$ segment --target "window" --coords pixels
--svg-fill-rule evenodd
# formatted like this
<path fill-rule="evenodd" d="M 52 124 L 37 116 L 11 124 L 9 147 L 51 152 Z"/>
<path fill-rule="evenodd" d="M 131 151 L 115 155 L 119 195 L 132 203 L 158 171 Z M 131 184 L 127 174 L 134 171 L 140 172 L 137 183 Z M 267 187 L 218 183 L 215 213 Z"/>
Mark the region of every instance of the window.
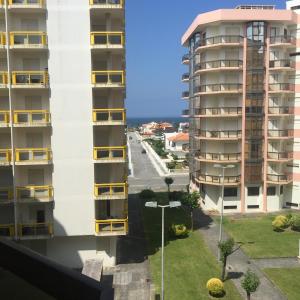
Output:
<path fill-rule="evenodd" d="M 259 207 L 259 205 L 247 205 L 247 208 L 250 209 L 258 209 Z"/>
<path fill-rule="evenodd" d="M 237 209 L 237 206 L 235 205 L 231 205 L 233 206 L 224 206 L 225 211 L 227 209 Z"/>
<path fill-rule="evenodd" d="M 291 10 L 295 10 L 300 9 L 300 5 L 296 5 L 298 6 L 293 6 L 292 5 Z"/>
<path fill-rule="evenodd" d="M 237 197 L 237 188 L 224 188 L 224 197 Z"/>
<path fill-rule="evenodd" d="M 268 196 L 272 196 L 276 195 L 276 187 L 274 186 L 270 186 L 272 187 L 268 187 L 267 190 L 267 194 Z"/>
<path fill-rule="evenodd" d="M 296 203 L 286 202 L 286 206 L 294 207 L 298 207 L 298 204 Z"/>
<path fill-rule="evenodd" d="M 283 193 L 283 186 L 280 186 L 280 195 L 284 194 Z"/>
<path fill-rule="evenodd" d="M 260 192 L 260 187 L 258 186 L 254 187 L 249 187 L 247 188 L 248 192 L 248 196 L 258 196 Z"/>

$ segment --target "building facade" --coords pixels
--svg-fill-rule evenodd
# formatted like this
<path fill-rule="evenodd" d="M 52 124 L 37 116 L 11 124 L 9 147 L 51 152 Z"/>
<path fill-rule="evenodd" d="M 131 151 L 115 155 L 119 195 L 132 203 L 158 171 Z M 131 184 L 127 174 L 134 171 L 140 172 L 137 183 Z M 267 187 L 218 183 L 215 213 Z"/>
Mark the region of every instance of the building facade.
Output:
<path fill-rule="evenodd" d="M 207 210 L 222 210 L 222 187 L 224 183 L 224 199 L 223 208 L 225 213 L 246 212 L 263 212 L 276 211 L 286 207 L 300 209 L 300 150 L 299 146 L 300 136 L 300 58 L 298 54 L 300 50 L 300 35 L 298 29 L 300 21 L 300 1 L 288 1 L 286 10 L 278 10 L 271 6 L 240 6 L 235 9 L 222 9 L 198 15 L 182 38 L 182 45 L 189 48 L 189 53 L 183 56 L 182 62 L 189 66 L 189 72 L 182 76 L 182 81 L 189 85 L 189 90 L 182 93 L 182 98 L 188 100 L 189 108 L 182 113 L 190 118 L 190 172 L 191 188 L 200 192 L 202 207 Z"/>
<path fill-rule="evenodd" d="M 0 59 L 0 206 L 0 234 L 19 241 L 31 248 L 68 266 L 80 268 L 86 259 L 102 257 L 105 265 L 114 265 L 116 256 L 116 243 L 118 235 L 126 235 L 128 230 L 127 205 L 128 188 L 127 183 L 126 116 L 124 107 L 125 91 L 125 20 L 123 0 L 0 0 L 0 28 L 1 34 Z"/>

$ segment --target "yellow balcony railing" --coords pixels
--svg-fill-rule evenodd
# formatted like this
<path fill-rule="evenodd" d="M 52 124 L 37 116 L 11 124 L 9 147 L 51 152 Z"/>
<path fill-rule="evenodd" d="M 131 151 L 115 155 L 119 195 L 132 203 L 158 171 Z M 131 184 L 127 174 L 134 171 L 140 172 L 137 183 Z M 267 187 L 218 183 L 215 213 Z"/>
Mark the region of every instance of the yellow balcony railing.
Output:
<path fill-rule="evenodd" d="M 15 235 L 15 231 L 14 224 L 1 224 L 0 227 L 0 236 L 9 237 L 13 237 Z"/>
<path fill-rule="evenodd" d="M 20 31 L 18 32 L 10 32 L 10 45 L 13 46 L 20 46 L 29 47 L 27 46 L 36 47 L 43 47 L 47 45 L 47 36 L 45 32 L 26 32 Z"/>
<path fill-rule="evenodd" d="M 119 46 L 117 47 L 124 46 L 124 33 L 122 32 L 91 32 L 91 45 L 94 46 L 101 46 L 108 47 L 106 48 L 113 47 Z"/>
<path fill-rule="evenodd" d="M 92 74 L 92 83 L 94 84 L 98 84 L 108 86 L 113 86 L 115 85 L 124 86 L 125 82 L 125 76 L 124 71 L 93 71 Z"/>
<path fill-rule="evenodd" d="M 17 199 L 19 200 L 30 199 L 28 200 L 51 199 L 53 196 L 53 188 L 54 187 L 46 185 L 48 186 L 29 186 L 17 187 L 16 189 L 17 195 Z"/>
<path fill-rule="evenodd" d="M 90 4 L 91 6 L 96 5 L 103 6 L 114 7 L 118 7 L 122 8 L 123 6 L 124 0 L 90 0 Z"/>
<path fill-rule="evenodd" d="M 0 111 L 0 125 L 8 125 L 10 120 L 9 115 L 10 117 L 10 115 L 9 111 Z"/>
<path fill-rule="evenodd" d="M 0 165 L 3 164 L 9 164 L 11 160 L 11 150 L 9 149 L 0 149 Z"/>
<path fill-rule="evenodd" d="M 4 85 L 8 84 L 8 73 L 3 71 L 0 71 L 0 85 Z"/>
<path fill-rule="evenodd" d="M 119 233 L 126 234 L 128 231 L 128 219 L 110 219 L 106 220 L 96 220 L 95 223 L 95 232 L 98 234 L 103 234 L 116 233 L 121 232 Z"/>
<path fill-rule="evenodd" d="M 15 152 L 16 162 L 47 162 L 51 161 L 52 157 L 52 153 L 50 149 L 46 148 L 26 148 L 22 149 L 16 149 Z"/>
<path fill-rule="evenodd" d="M 94 191 L 95 196 L 98 197 L 112 197 L 116 196 L 123 197 L 127 198 L 128 188 L 127 183 L 108 183 L 106 184 L 95 184 Z"/>
<path fill-rule="evenodd" d="M 124 159 L 126 158 L 126 146 L 120 146 L 118 147 L 94 147 L 94 152 L 93 154 L 94 160 L 100 160 L 98 161 L 105 160 L 111 160 L 109 161 Z"/>
<path fill-rule="evenodd" d="M 93 121 L 96 122 L 125 122 L 126 118 L 126 113 L 125 109 L 121 109 L 94 109 L 93 112 Z"/>
<path fill-rule="evenodd" d="M 0 44 L 1 46 L 5 46 L 6 44 L 6 33 L 4 32 L 0 32 Z M 1 2 L 0 4 L 1 6 Z"/>
<path fill-rule="evenodd" d="M 9 5 L 14 5 L 27 6 L 31 7 L 32 6 L 43 6 L 45 1 L 46 0 L 8 0 Z"/>
<path fill-rule="evenodd" d="M 18 232 L 20 237 L 27 236 L 49 235 L 53 235 L 53 224 L 51 223 L 35 223 L 31 224 L 19 224 L 18 227 Z"/>
<path fill-rule="evenodd" d="M 50 124 L 50 115 L 49 111 L 45 110 L 15 110 L 14 113 L 14 124 L 19 125 L 46 125 Z"/>
<path fill-rule="evenodd" d="M 44 71 L 13 71 L 12 74 L 12 83 L 13 85 L 22 86 L 47 86 L 48 84 L 48 72 Z"/>
<path fill-rule="evenodd" d="M 13 188 L 11 187 L 1 187 L 0 190 L 0 202 L 3 201 L 8 201 L 12 200 L 14 195 L 13 190 Z"/>

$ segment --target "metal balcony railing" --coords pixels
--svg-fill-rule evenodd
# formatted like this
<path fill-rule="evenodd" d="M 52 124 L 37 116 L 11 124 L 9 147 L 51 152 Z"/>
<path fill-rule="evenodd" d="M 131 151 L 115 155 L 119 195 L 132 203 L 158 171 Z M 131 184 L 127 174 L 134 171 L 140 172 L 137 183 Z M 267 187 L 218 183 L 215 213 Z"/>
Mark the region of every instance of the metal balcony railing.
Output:
<path fill-rule="evenodd" d="M 15 158 L 17 163 L 29 163 L 46 162 L 50 162 L 52 159 L 52 151 L 48 148 L 24 148 L 22 149 L 16 149 L 15 152 Z"/>
<path fill-rule="evenodd" d="M 124 33 L 122 32 L 91 32 L 91 45 L 94 46 L 102 46 L 106 48 L 123 47 L 124 45 Z"/>
<path fill-rule="evenodd" d="M 279 91 L 277 92 L 284 91 L 289 91 L 294 92 L 295 88 L 295 85 L 294 84 L 286 83 L 271 83 L 273 84 L 269 84 L 269 90 L 270 92 L 275 91 Z"/>
<path fill-rule="evenodd" d="M 282 160 L 293 159 L 293 152 L 283 151 L 285 152 L 269 152 L 268 150 L 268 158 L 274 160 L 280 160 L 278 161 Z"/>
<path fill-rule="evenodd" d="M 289 129 L 281 130 L 269 129 L 268 132 L 268 136 L 271 137 L 293 137 L 293 130 L 287 130 Z"/>
<path fill-rule="evenodd" d="M 1 224 L 0 227 L 0 236 L 5 237 L 13 237 L 15 234 L 15 229 L 14 224 Z"/>
<path fill-rule="evenodd" d="M 50 123 L 50 112 L 47 110 L 15 110 L 14 113 L 14 125 L 30 126 L 49 125 Z"/>
<path fill-rule="evenodd" d="M 291 174 L 267 174 L 267 181 L 277 183 L 285 183 L 291 181 L 293 179 Z"/>
<path fill-rule="evenodd" d="M 10 163 L 11 161 L 11 150 L 9 149 L 0 149 L 0 166 L 1 164 L 5 164 L 5 165 Z"/>
<path fill-rule="evenodd" d="M 189 116 L 189 110 L 187 109 L 183 110 L 182 111 L 182 116 Z"/>
<path fill-rule="evenodd" d="M 8 83 L 8 73 L 3 71 L 0 71 L 0 85 L 7 85 Z"/>
<path fill-rule="evenodd" d="M 228 115 L 241 115 L 242 113 L 242 107 L 208 107 L 206 108 L 199 108 L 195 109 L 195 115 L 208 115 L 206 116 L 214 115 L 218 116 L 219 115 L 223 115 L 221 116 Z"/>
<path fill-rule="evenodd" d="M 103 160 L 108 160 L 113 162 L 115 160 L 119 161 L 120 159 L 125 160 L 126 158 L 126 146 L 120 146 L 118 147 L 94 147 L 94 152 L 93 154 L 94 160 L 100 161 Z"/>
<path fill-rule="evenodd" d="M 289 59 L 282 59 L 278 60 L 273 60 L 269 62 L 269 68 L 294 68 L 295 66 L 295 62 Z"/>
<path fill-rule="evenodd" d="M 204 152 L 200 152 L 196 153 L 196 155 L 197 158 L 210 161 L 229 161 L 227 162 L 233 161 L 237 161 L 241 159 L 241 153 L 213 153 Z"/>
<path fill-rule="evenodd" d="M 20 237 L 29 236 L 49 235 L 53 235 L 53 224 L 51 223 L 35 223 L 31 224 L 19 224 L 18 227 L 18 232 Z"/>
<path fill-rule="evenodd" d="M 3 201 L 9 201 L 13 200 L 14 192 L 13 193 L 13 188 L 11 187 L 0 187 L 0 202 Z"/>
<path fill-rule="evenodd" d="M 189 62 L 190 56 L 189 54 L 184 54 L 182 57 L 182 63 L 186 63 Z"/>
<path fill-rule="evenodd" d="M 223 83 L 219 84 L 214 84 L 202 85 L 195 87 L 194 93 L 210 93 L 217 92 L 242 92 L 242 84 L 228 83 Z"/>
<path fill-rule="evenodd" d="M 293 114 L 294 113 L 294 109 L 293 107 L 283 106 L 278 106 L 276 107 L 269 107 L 268 109 L 268 113 L 271 115 L 290 114 Z"/>
<path fill-rule="evenodd" d="M 53 187 L 48 185 L 44 186 L 30 186 L 16 187 L 17 197 L 18 200 L 37 200 L 41 199 L 41 200 L 45 199 L 45 200 L 53 198 Z"/>
<path fill-rule="evenodd" d="M 4 32 L 0 32 L 0 44 L 1 46 L 5 46 L 6 44 L 6 33 Z M 0 4 L 1 6 L 1 2 Z"/>
<path fill-rule="evenodd" d="M 197 42 L 195 46 L 195 48 L 207 46 L 211 45 L 222 44 L 242 44 L 243 42 L 243 36 L 237 35 L 220 35 L 218 36 L 208 37 Z"/>
<path fill-rule="evenodd" d="M 184 73 L 182 76 L 182 81 L 186 81 L 189 80 L 190 74 L 188 73 Z"/>
<path fill-rule="evenodd" d="M 293 36 L 287 35 L 281 35 L 277 36 L 274 36 L 270 37 L 270 43 L 271 45 L 276 44 L 290 44 L 295 45 L 296 41 L 296 40 Z"/>
<path fill-rule="evenodd" d="M 201 182 L 218 184 L 223 184 L 223 177 L 218 175 L 213 175 L 201 174 L 201 173 L 196 175 L 198 175 L 198 180 Z M 235 176 L 224 176 L 224 184 L 239 184 L 241 180 L 241 176 L 239 175 Z"/>
<path fill-rule="evenodd" d="M 109 219 L 105 220 L 96 220 L 95 223 L 95 232 L 98 234 L 110 234 L 117 233 L 126 234 L 128 231 L 128 219 Z"/>
<path fill-rule="evenodd" d="M 200 130 L 198 131 L 198 135 L 199 137 L 214 138 L 241 138 L 242 134 L 242 130 L 221 130 L 223 131 L 217 130 L 212 130 L 214 131 L 208 130 Z"/>
<path fill-rule="evenodd" d="M 103 6 L 121 8 L 123 7 L 124 1 L 122 0 L 90 0 L 90 4 L 91 6 L 95 5 L 95 6 L 99 5 L 101 7 Z"/>
<path fill-rule="evenodd" d="M 121 108 L 117 109 L 94 109 L 93 112 L 93 121 L 96 122 L 125 122 L 126 120 L 126 113 L 125 109 Z"/>
<path fill-rule="evenodd" d="M 120 86 L 124 86 L 125 84 L 125 75 L 124 71 L 93 71 L 92 74 L 92 84 L 97 85 L 112 86 L 116 85 Z"/>
<path fill-rule="evenodd" d="M 210 61 L 202 62 L 198 64 L 196 64 L 195 69 L 195 71 L 202 70 L 214 69 L 221 68 L 241 68 L 243 65 L 243 61 L 241 60 L 213 60 L 215 61 Z"/>
<path fill-rule="evenodd" d="M 94 189 L 94 193 L 96 197 L 110 197 L 117 196 L 126 198 L 127 197 L 128 189 L 127 183 L 107 183 L 105 184 L 95 184 Z"/>
<path fill-rule="evenodd" d="M 0 125 L 4 125 L 5 126 L 9 125 L 10 117 L 10 112 L 8 111 L 0 111 Z"/>
<path fill-rule="evenodd" d="M 38 47 L 36 48 L 42 47 L 46 47 L 47 45 L 47 34 L 44 32 L 28 32 L 21 31 L 17 32 L 10 32 L 10 46 L 15 47 Z"/>
<path fill-rule="evenodd" d="M 185 91 L 183 92 L 182 93 L 182 98 L 189 98 L 189 93 L 190 95 L 189 91 Z"/>
<path fill-rule="evenodd" d="M 44 71 L 13 71 L 12 74 L 12 84 L 18 86 L 41 86 L 45 87 L 48 86 L 49 80 L 48 72 Z"/>

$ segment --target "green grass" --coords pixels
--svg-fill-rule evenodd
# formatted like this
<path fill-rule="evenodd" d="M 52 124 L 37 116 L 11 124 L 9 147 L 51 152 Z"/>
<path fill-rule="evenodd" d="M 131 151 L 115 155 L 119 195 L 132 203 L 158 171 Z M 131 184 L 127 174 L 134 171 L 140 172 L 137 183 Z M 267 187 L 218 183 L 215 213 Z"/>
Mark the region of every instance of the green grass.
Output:
<path fill-rule="evenodd" d="M 300 268 L 288 268 L 284 269 L 280 268 L 281 269 L 264 269 L 264 271 L 277 287 L 286 295 L 289 300 L 299 300 L 300 290 L 300 284 L 299 286 L 300 278 Z"/>
<path fill-rule="evenodd" d="M 226 217 L 224 220 L 224 226 L 226 230 L 235 240 L 235 242 L 241 242 L 243 250 L 252 258 L 277 257 L 294 257 L 298 255 L 298 246 L 300 237 L 300 233 L 287 229 L 283 232 L 277 232 L 273 231 L 271 223 L 275 216 L 270 214 L 258 217 L 248 217 L 242 218 Z"/>
<path fill-rule="evenodd" d="M 213 255 L 209 251 L 201 237 L 199 232 L 190 233 L 189 237 L 181 239 L 172 239 L 167 230 L 166 235 L 165 258 L 165 298 L 174 300 L 207 299 L 211 299 L 206 288 L 206 282 L 213 277 L 220 277 L 221 269 Z M 145 208 L 143 209 L 145 232 L 147 240 L 151 274 L 158 293 L 160 293 L 161 275 L 161 209 Z M 166 209 L 165 213 L 166 229 L 173 224 L 185 224 L 190 226 L 190 219 L 182 208 L 174 208 L 172 209 Z M 229 299 L 231 300 L 242 299 L 230 280 L 225 283 L 226 296 L 222 299 Z M 161 193 L 159 195 L 162 202 L 166 202 L 166 195 Z"/>

